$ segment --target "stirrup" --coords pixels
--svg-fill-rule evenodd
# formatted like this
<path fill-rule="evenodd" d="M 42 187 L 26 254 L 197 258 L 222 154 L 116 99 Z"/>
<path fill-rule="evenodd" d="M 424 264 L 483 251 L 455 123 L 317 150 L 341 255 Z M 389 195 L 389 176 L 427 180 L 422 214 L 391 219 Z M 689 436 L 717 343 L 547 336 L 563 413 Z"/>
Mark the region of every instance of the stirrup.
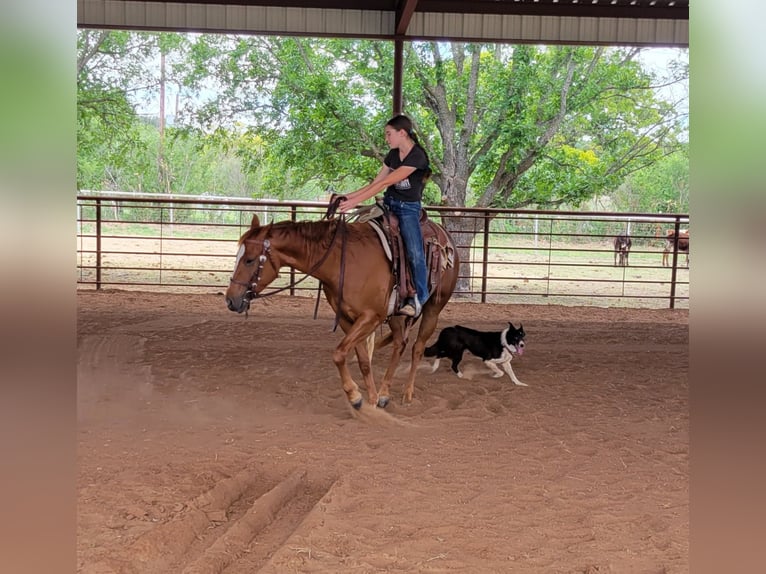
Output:
<path fill-rule="evenodd" d="M 411 303 L 407 303 L 398 309 L 398 314 L 410 317 L 417 317 L 417 312 L 416 307 Z"/>
<path fill-rule="evenodd" d="M 399 310 L 399 314 L 415 318 L 419 317 L 422 311 L 422 307 L 416 295 L 412 298 L 407 300 L 407 301 Z"/>

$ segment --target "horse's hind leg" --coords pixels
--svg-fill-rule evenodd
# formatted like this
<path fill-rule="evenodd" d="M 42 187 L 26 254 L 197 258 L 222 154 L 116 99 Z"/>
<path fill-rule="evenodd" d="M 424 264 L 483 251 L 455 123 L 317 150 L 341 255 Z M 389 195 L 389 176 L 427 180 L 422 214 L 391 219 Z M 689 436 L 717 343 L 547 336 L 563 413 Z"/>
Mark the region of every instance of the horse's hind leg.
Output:
<path fill-rule="evenodd" d="M 421 316 L 421 324 L 415 341 L 412 350 L 412 361 L 408 381 L 404 390 L 403 402 L 407 403 L 411 402 L 414 391 L 414 384 L 417 368 L 422 359 L 427 341 L 434 331 L 437 324 L 440 307 L 430 306 L 427 304 Z"/>
<path fill-rule="evenodd" d="M 381 384 L 379 397 L 377 403 L 379 407 L 386 407 L 390 400 L 390 385 L 400 361 L 407 343 L 405 328 L 405 319 L 402 317 L 390 317 L 389 326 L 391 330 L 390 336 L 383 337 L 387 344 L 392 343 L 392 355 Z"/>
<path fill-rule="evenodd" d="M 375 328 L 367 338 L 365 344 L 365 345 L 370 362 L 371 363 L 373 355 L 375 348 Z"/>

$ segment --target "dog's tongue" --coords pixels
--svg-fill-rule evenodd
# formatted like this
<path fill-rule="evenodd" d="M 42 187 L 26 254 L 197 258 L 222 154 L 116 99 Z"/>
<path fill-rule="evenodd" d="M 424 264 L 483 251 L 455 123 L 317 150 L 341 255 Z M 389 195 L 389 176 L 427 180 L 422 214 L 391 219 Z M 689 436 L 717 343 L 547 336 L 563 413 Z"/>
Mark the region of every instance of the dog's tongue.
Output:
<path fill-rule="evenodd" d="M 517 346 L 515 347 L 518 355 L 523 355 L 524 349 L 524 347 Z"/>

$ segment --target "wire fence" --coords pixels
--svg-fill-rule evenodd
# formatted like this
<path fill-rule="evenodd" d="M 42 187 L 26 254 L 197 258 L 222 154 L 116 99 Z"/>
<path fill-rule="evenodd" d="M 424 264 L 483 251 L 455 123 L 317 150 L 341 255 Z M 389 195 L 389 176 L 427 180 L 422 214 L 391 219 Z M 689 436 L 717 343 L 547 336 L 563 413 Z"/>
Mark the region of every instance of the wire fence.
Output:
<path fill-rule="evenodd" d="M 455 297 L 464 300 L 495 303 L 519 303 L 650 308 L 689 308 L 688 253 L 678 253 L 676 245 L 666 241 L 666 231 L 688 229 L 689 215 L 455 208 L 428 206 L 429 216 L 451 229 L 463 262 Z M 234 264 L 238 238 L 248 229 L 253 213 L 263 222 L 318 220 L 324 215 L 327 205 L 323 202 L 258 200 L 84 192 L 77 196 L 77 287 L 84 289 L 114 288 L 177 292 L 218 292 L 226 289 Z M 618 265 L 613 239 L 620 233 L 628 233 L 632 242 L 627 266 Z M 311 278 L 289 292 L 296 296 L 314 296 L 318 283 Z M 296 271 L 288 271 L 273 286 L 288 286 L 296 277 Z M 667 266 L 663 266 L 663 253 L 668 247 Z"/>

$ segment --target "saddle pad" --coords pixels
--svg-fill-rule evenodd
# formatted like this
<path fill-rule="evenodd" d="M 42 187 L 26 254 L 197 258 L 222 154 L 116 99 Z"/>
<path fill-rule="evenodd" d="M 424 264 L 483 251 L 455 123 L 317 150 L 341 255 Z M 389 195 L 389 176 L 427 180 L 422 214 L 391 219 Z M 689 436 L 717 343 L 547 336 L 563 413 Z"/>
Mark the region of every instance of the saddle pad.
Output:
<path fill-rule="evenodd" d="M 375 230 L 379 237 L 379 239 L 389 261 L 393 261 L 393 258 L 389 243 L 384 231 L 380 226 L 380 224 L 375 220 L 370 219 L 366 222 Z"/>
<path fill-rule="evenodd" d="M 375 204 L 363 206 L 355 208 L 355 211 L 352 217 L 352 221 L 366 222 L 379 217 L 383 215 L 384 211 L 376 202 Z"/>

